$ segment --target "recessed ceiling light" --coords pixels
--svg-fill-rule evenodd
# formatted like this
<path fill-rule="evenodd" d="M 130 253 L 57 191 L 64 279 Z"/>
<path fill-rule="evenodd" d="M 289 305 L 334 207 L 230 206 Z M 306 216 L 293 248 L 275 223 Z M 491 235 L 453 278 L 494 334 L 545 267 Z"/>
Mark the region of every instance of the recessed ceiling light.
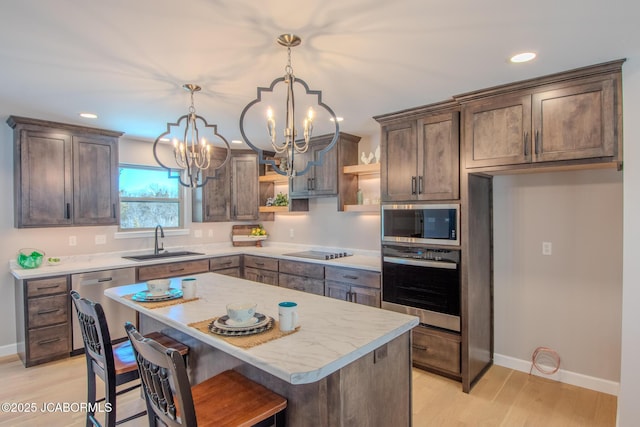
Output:
<path fill-rule="evenodd" d="M 244 142 L 240 140 L 232 140 L 231 143 L 236 144 L 241 144 Z"/>
<path fill-rule="evenodd" d="M 530 52 L 523 52 L 525 53 L 520 53 L 515 55 L 510 58 L 510 61 L 514 63 L 518 63 L 527 62 L 532 60 L 536 57 L 536 53 Z"/>
<path fill-rule="evenodd" d="M 338 122 L 342 122 L 344 120 L 343 117 L 336 117 L 336 119 Z M 331 116 L 330 121 L 334 122 L 335 121 L 333 117 L 332 118 Z"/>
<path fill-rule="evenodd" d="M 95 119 L 98 117 L 97 114 L 91 113 L 80 113 L 79 115 L 84 118 Z"/>

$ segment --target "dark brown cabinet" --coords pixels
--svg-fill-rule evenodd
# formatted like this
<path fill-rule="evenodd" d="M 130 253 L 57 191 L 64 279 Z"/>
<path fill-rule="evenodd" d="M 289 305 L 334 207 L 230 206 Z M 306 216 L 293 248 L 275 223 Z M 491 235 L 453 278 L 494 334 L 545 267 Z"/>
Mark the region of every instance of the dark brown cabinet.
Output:
<path fill-rule="evenodd" d="M 153 265 L 139 267 L 137 273 L 138 281 L 144 281 L 162 278 L 168 278 L 187 275 L 208 272 L 210 268 L 209 264 L 209 260 L 205 259 L 198 260 L 175 262 Z"/>
<path fill-rule="evenodd" d="M 377 272 L 341 267 L 325 266 L 325 296 L 371 306 L 376 307 L 380 307 L 381 301 L 381 275 Z"/>
<path fill-rule="evenodd" d="M 422 327 L 417 327 L 412 330 L 412 350 L 413 361 L 416 366 L 434 369 L 442 373 L 459 378 L 461 374 L 461 354 L 460 335 L 440 330 Z"/>
<path fill-rule="evenodd" d="M 621 119 L 621 61 L 605 64 L 477 92 L 457 97 L 462 104 L 464 135 L 465 164 L 467 168 L 495 167 L 532 164 L 562 161 L 584 162 L 620 161 L 620 155 L 618 147 Z"/>
<path fill-rule="evenodd" d="M 338 210 L 343 210 L 344 204 L 355 204 L 357 187 L 357 177 L 343 174 L 343 167 L 358 164 L 358 144 L 360 137 L 344 133 L 340 133 L 336 144 L 332 149 L 325 153 L 321 164 L 317 166 L 312 166 L 305 175 L 294 177 L 290 180 L 289 195 L 291 200 L 333 196 L 338 196 Z M 309 159 L 318 160 L 320 151 L 328 146 L 332 139 L 333 135 L 325 135 L 311 138 L 309 150 L 303 154 L 296 154 L 294 162 L 296 170 L 300 170 L 305 167 Z"/>
<path fill-rule="evenodd" d="M 264 257 L 249 255 L 244 255 L 244 278 L 253 281 L 278 286 L 278 267 L 279 261 L 275 258 Z"/>
<path fill-rule="evenodd" d="M 34 227 L 88 225 L 107 225 L 118 224 L 119 217 L 118 174 L 118 139 L 121 133 L 98 129 L 82 127 L 12 116 L 6 121 L 14 130 L 14 202 L 15 206 L 14 221 L 16 227 Z"/>
<path fill-rule="evenodd" d="M 59 276 L 19 281 L 16 287 L 16 329 L 18 354 L 26 367 L 69 356 L 71 349 L 71 320 L 68 276 Z"/>
<path fill-rule="evenodd" d="M 302 262 L 287 260 L 279 260 L 279 286 L 319 295 L 324 295 L 324 266 L 320 264 Z"/>
<path fill-rule="evenodd" d="M 235 220 L 253 220 L 258 219 L 259 198 L 258 167 L 258 156 L 252 151 L 236 151 L 232 153 L 227 164 L 218 170 L 216 179 L 210 179 L 205 186 L 195 190 L 192 204 L 192 221 L 197 222 L 225 222 Z M 226 154 L 223 149 L 215 152 L 213 157 L 223 161 Z M 217 173 L 211 170 L 210 176 Z"/>
<path fill-rule="evenodd" d="M 459 106 L 453 102 L 446 102 L 395 113 L 374 117 L 381 125 L 381 201 L 442 200 L 454 200 L 459 198 Z"/>
<path fill-rule="evenodd" d="M 209 262 L 210 271 L 216 273 L 241 278 L 241 255 L 231 255 L 229 256 L 225 256 L 213 258 L 210 259 Z"/>

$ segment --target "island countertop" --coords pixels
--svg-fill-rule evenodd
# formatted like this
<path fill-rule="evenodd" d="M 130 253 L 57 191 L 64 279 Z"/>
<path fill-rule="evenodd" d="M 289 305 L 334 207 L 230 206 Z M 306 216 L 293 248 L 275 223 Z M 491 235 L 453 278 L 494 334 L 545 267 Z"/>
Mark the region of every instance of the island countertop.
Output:
<path fill-rule="evenodd" d="M 417 326 L 419 318 L 372 307 L 213 273 L 190 276 L 197 278 L 197 300 L 160 308 L 150 308 L 124 297 L 146 289 L 145 283 L 111 288 L 105 291 L 105 295 L 140 312 L 145 315 L 195 338 L 291 384 L 305 384 L 318 381 Z M 226 314 L 226 304 L 240 301 L 257 302 L 257 312 L 270 316 L 277 320 L 279 301 L 295 301 L 298 305 L 300 329 L 296 332 L 248 349 L 238 347 L 211 333 L 204 333 L 188 325 Z M 174 278 L 170 287 L 180 287 L 180 278 Z"/>

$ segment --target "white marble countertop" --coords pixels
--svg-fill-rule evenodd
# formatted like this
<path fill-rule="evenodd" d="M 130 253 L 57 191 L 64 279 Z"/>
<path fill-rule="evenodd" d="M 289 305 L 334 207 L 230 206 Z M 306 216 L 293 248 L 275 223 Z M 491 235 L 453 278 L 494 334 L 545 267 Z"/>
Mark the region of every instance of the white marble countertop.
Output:
<path fill-rule="evenodd" d="M 153 251 L 117 252 L 112 252 L 62 257 L 59 265 L 52 266 L 44 264 L 40 267 L 35 269 L 23 269 L 13 260 L 9 261 L 11 274 L 18 279 L 26 279 L 104 270 L 201 259 L 234 254 L 248 254 L 294 260 L 298 261 L 363 269 L 381 272 L 381 263 L 379 251 L 347 250 L 352 256 L 331 260 L 318 260 L 285 256 L 286 253 L 308 250 L 330 251 L 336 249 L 313 246 L 278 243 L 265 243 L 263 247 L 247 246 L 233 247 L 230 242 L 226 243 L 171 248 L 167 248 L 169 252 L 185 250 L 201 253 L 201 255 L 196 255 L 161 258 L 143 261 L 138 261 L 122 258 L 124 257 L 144 253 L 149 253 Z"/>
<path fill-rule="evenodd" d="M 105 295 L 142 313 L 292 384 L 304 384 L 318 381 L 417 326 L 417 317 L 274 286 L 267 285 L 213 273 L 206 273 L 192 276 L 198 278 L 197 291 L 198 300 L 162 308 L 150 309 L 123 297 L 130 294 L 146 289 L 145 283 L 112 288 L 105 291 Z M 300 328 L 297 332 L 248 349 L 238 348 L 213 334 L 205 333 L 186 325 L 226 314 L 226 303 L 240 301 L 257 302 L 257 312 L 277 318 L 279 301 L 292 301 L 297 302 Z M 173 278 L 171 287 L 180 287 L 180 278 Z"/>

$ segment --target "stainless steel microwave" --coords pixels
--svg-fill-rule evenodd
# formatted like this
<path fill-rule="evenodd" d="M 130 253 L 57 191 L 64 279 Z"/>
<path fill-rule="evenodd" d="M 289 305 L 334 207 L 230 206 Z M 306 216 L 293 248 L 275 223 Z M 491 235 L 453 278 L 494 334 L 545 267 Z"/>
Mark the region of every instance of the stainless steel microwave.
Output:
<path fill-rule="evenodd" d="M 383 242 L 400 242 L 426 244 L 451 245 L 459 246 L 460 242 L 459 236 L 460 222 L 460 204 L 388 204 L 382 206 L 382 213 L 381 222 Z"/>

